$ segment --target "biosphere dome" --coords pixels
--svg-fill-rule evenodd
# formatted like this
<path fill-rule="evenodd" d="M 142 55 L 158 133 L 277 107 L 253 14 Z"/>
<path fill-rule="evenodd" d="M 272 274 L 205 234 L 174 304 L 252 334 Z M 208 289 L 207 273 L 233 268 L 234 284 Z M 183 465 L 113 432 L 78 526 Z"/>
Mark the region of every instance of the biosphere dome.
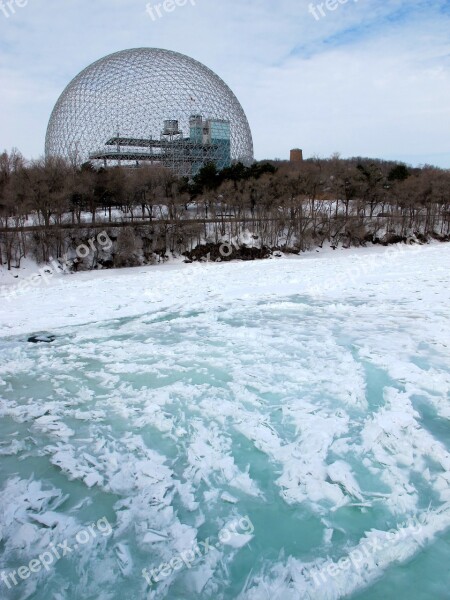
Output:
<path fill-rule="evenodd" d="M 56 103 L 49 122 L 46 137 L 46 156 L 60 156 L 78 165 L 87 161 L 107 165 L 162 164 L 172 169 L 179 175 L 192 176 L 207 162 L 215 162 L 220 169 L 236 161 L 251 162 L 253 158 L 253 147 L 251 131 L 245 114 L 237 98 L 226 84 L 211 70 L 197 61 L 179 53 L 160 49 L 140 48 L 117 52 L 99 60 L 82 71 L 66 88 Z"/>

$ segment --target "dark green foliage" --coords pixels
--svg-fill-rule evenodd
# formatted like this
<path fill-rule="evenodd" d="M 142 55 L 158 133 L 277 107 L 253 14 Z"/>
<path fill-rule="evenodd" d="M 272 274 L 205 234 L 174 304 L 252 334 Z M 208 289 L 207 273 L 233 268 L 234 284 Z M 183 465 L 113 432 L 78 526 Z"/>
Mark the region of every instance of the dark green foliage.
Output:
<path fill-rule="evenodd" d="M 411 174 L 405 164 L 399 164 L 392 168 L 388 175 L 388 179 L 390 182 L 401 181 L 405 181 Z"/>
<path fill-rule="evenodd" d="M 219 177 L 219 173 L 215 163 L 208 163 L 202 167 L 198 173 L 193 180 L 192 190 L 193 194 L 199 194 L 205 191 L 209 191 L 217 189 L 221 182 Z"/>
<path fill-rule="evenodd" d="M 239 162 L 218 172 L 215 163 L 209 163 L 202 168 L 194 178 L 190 190 L 192 195 L 195 196 L 208 191 L 216 190 L 220 185 L 226 181 L 232 181 L 236 183 L 242 181 L 253 179 L 258 179 L 265 174 L 274 174 L 278 169 L 268 162 L 258 163 L 253 163 L 250 167 L 246 167 L 243 163 Z"/>

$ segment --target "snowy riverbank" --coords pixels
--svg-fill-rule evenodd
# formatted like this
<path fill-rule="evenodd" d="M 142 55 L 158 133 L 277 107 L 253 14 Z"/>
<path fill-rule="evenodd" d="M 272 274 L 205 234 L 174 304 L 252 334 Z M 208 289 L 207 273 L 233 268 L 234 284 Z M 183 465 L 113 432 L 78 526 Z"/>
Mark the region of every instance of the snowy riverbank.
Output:
<path fill-rule="evenodd" d="M 333 250 L 326 248 L 297 256 L 289 255 L 262 261 L 219 263 L 184 264 L 182 258 L 160 265 L 84 272 L 51 277 L 24 291 L 15 291 L 17 281 L 4 268 L 1 272 L 0 290 L 6 297 L 0 313 L 0 336 L 34 332 L 70 325 L 78 325 L 100 320 L 133 316 L 152 311 L 220 307 L 221 303 L 235 302 L 247 299 L 305 294 L 339 302 L 350 294 L 360 292 L 368 298 L 380 290 L 379 302 L 398 293 L 400 297 L 409 296 L 415 286 L 414 277 L 400 287 L 395 281 L 395 265 L 413 270 L 418 258 L 426 264 L 428 259 L 436 262 L 436 268 L 445 272 L 450 254 L 450 246 L 437 242 L 424 246 L 408 246 L 401 244 L 388 247 L 374 246 L 367 248 Z M 18 282 L 36 274 L 39 268 L 33 261 L 25 261 Z M 437 291 L 425 288 L 422 295 L 428 297 Z M 14 296 L 7 298 L 12 290 Z"/>

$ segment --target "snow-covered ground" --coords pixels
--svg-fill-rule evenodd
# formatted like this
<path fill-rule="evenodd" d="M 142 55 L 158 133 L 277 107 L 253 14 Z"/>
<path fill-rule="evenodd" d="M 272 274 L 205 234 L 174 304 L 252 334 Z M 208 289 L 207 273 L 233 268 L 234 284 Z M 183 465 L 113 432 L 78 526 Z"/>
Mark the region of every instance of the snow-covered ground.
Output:
<path fill-rule="evenodd" d="M 328 251 L 249 263 L 179 264 L 66 275 L 49 279 L 3 303 L 0 318 L 2 361 L 0 365 L 0 505 L 1 571 L 8 574 L 66 540 L 72 551 L 50 566 L 8 585 L 0 580 L 0 597 L 42 599 L 193 598 L 313 600 L 394 598 L 447 598 L 450 581 L 450 430 L 450 245 Z M 28 335 L 49 332 L 57 337 L 52 344 L 28 344 Z M 97 524 L 97 534 L 81 547 L 76 534 Z M 192 548 L 200 550 L 192 561 L 184 560 Z M 98 534 L 104 518 L 112 527 Z"/>
<path fill-rule="evenodd" d="M 436 242 L 426 246 L 408 246 L 401 244 L 388 247 L 373 246 L 366 248 L 333 250 L 328 247 L 299 255 L 287 255 L 267 261 L 219 263 L 185 264 L 182 258 L 172 259 L 170 263 L 138 268 L 119 269 L 55 275 L 55 269 L 49 264 L 50 274 L 39 279 L 22 291 L 20 284 L 39 274 L 42 268 L 32 260 L 24 259 L 20 270 L 0 269 L 0 298 L 6 300 L 2 302 L 0 316 L 0 335 L 27 333 L 49 328 L 83 324 L 115 318 L 136 316 L 144 313 L 186 307 L 217 310 L 222 302 L 235 302 L 241 300 L 258 301 L 262 298 L 279 298 L 300 293 L 309 294 L 314 301 L 318 298 L 345 299 L 352 293 L 364 295 L 378 293 L 379 303 L 402 292 L 395 282 L 397 276 L 396 267 L 406 264 L 411 268 L 419 255 L 425 263 L 430 258 L 437 260 L 439 273 L 448 274 L 446 258 L 450 251 L 450 246 Z M 423 297 L 433 293 L 424 281 Z M 409 283 L 413 288 L 417 287 L 413 278 Z"/>

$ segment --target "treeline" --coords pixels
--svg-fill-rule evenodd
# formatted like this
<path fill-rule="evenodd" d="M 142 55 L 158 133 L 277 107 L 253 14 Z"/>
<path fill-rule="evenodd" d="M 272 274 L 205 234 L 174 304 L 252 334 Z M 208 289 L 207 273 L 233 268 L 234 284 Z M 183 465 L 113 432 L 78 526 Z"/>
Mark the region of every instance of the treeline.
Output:
<path fill-rule="evenodd" d="M 110 264 L 137 264 L 191 251 L 198 245 L 219 243 L 223 239 L 240 239 L 245 231 L 250 231 L 260 247 L 297 252 L 325 243 L 350 245 L 376 241 L 384 243 L 411 238 L 423 241 L 430 237 L 445 239 L 450 235 L 450 171 L 428 166 L 414 169 L 399 163 L 364 158 L 342 159 L 337 155 L 327 159 L 316 158 L 299 163 L 266 161 L 247 167 L 238 163 L 218 173 L 214 164 L 206 165 L 192 181 L 176 178 L 171 171 L 158 166 L 96 168 L 89 164 L 76 169 L 58 158 L 28 162 L 16 151 L 0 154 L 0 261 L 9 267 L 17 265 L 24 256 L 32 255 L 40 262 L 64 255 L 91 234 L 95 225 L 104 224 L 115 244 Z M 22 228 L 35 225 L 35 230 L 31 234 Z"/>

